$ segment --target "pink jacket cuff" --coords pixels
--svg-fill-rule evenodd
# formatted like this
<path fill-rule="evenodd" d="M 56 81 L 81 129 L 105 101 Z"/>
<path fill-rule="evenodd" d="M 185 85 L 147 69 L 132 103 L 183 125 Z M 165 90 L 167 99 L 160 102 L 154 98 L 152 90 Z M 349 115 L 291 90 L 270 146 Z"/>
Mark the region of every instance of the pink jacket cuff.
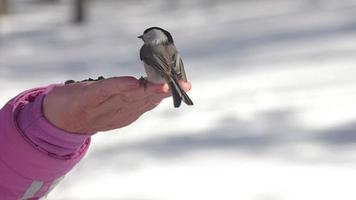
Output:
<path fill-rule="evenodd" d="M 57 85 L 53 85 L 48 87 L 35 89 L 23 92 L 14 99 L 10 101 L 1 109 L 0 116 L 0 126 L 3 131 L 0 135 L 0 158 L 10 168 L 20 175 L 29 179 L 35 180 L 50 181 L 58 178 L 64 175 L 85 155 L 90 143 L 90 137 L 82 135 L 75 135 L 59 129 L 50 124 L 44 117 L 42 113 L 42 102 L 46 94 Z"/>
<path fill-rule="evenodd" d="M 52 85 L 36 97 L 32 101 L 30 93 L 27 97 L 21 99 L 23 103 L 20 107 L 18 111 L 16 120 L 19 127 L 25 138 L 31 143 L 38 149 L 43 152 L 51 156 L 61 159 L 67 159 L 73 157 L 78 151 L 85 142 L 91 136 L 85 135 L 81 135 L 67 132 L 52 125 L 45 117 L 43 113 L 42 107 L 43 101 L 48 92 L 58 85 Z"/>

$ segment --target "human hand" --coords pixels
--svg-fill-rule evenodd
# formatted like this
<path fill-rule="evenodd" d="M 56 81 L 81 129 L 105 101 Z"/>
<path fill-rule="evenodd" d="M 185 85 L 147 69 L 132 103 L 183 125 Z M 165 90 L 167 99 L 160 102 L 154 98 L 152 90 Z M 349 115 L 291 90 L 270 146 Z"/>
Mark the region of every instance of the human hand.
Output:
<path fill-rule="evenodd" d="M 43 111 L 46 118 L 55 126 L 69 132 L 81 134 L 94 134 L 99 131 L 106 131 L 126 126 L 137 120 L 142 114 L 156 107 L 162 100 L 170 95 L 168 84 L 160 84 L 160 85 L 148 83 L 145 87 L 140 81 L 133 77 L 115 77 L 98 81 L 89 81 L 65 85 L 54 89 L 48 93 L 43 103 Z M 192 85 L 188 82 L 182 82 L 181 85 L 185 91 L 189 91 Z"/>

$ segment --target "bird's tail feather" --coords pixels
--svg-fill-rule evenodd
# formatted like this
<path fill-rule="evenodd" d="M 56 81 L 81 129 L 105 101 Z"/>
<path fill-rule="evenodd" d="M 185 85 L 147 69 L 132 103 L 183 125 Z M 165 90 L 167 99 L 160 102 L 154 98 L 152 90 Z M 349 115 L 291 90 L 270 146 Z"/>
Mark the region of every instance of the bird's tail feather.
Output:
<path fill-rule="evenodd" d="M 186 93 L 186 92 L 182 90 L 182 100 L 188 105 L 193 105 L 193 102 Z"/>
<path fill-rule="evenodd" d="M 180 94 L 179 90 L 174 82 L 175 81 L 170 81 L 169 83 L 169 87 L 171 91 L 174 105 L 175 108 L 176 106 L 176 108 L 180 106 L 181 104 L 182 99 Z"/>
<path fill-rule="evenodd" d="M 175 106 L 176 108 L 180 106 L 182 100 L 188 105 L 193 105 L 193 103 L 192 101 L 186 93 L 180 86 L 178 82 L 175 80 L 171 79 L 169 82 L 169 86 L 171 91 L 174 104 L 174 108 Z"/>

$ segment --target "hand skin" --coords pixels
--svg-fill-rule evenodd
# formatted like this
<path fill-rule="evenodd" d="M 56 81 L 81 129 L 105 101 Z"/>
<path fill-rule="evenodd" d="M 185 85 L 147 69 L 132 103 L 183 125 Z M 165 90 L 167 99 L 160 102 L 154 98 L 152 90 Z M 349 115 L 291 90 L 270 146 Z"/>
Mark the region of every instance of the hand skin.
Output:
<path fill-rule="evenodd" d="M 115 77 L 97 81 L 89 81 L 70 84 L 55 88 L 46 95 L 43 104 L 43 112 L 48 121 L 57 127 L 69 132 L 77 134 L 94 134 L 100 131 L 106 131 L 123 127 L 128 125 L 135 121 L 144 113 L 156 107 L 165 98 L 170 96 L 169 88 L 167 84 L 159 84 L 161 85 L 147 83 L 145 87 L 140 81 L 133 77 Z M 190 82 L 181 82 L 182 87 L 186 92 L 192 88 Z"/>

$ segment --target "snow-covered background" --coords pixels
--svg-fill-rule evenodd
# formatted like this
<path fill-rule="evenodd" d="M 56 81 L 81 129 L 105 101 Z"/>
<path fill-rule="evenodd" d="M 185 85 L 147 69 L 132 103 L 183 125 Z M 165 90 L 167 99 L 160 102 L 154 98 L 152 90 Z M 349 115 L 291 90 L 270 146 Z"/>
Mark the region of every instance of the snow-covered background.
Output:
<path fill-rule="evenodd" d="M 220 0 L 183 0 L 175 1 L 155 0 L 89 1 L 89 17 L 87 23 L 77 26 L 70 23 L 71 0 L 61 0 L 53 4 L 27 0 L 10 0 L 11 13 L 1 18 L 0 53 L 0 103 L 2 104 L 23 90 L 71 79 L 81 80 L 90 77 L 131 75 L 139 78 L 144 72 L 138 57 L 138 50 L 143 43 L 135 37 L 149 26 L 162 26 L 172 33 L 185 63 L 188 76 L 194 86 L 189 94 L 195 103 L 193 107 L 172 108 L 172 99 L 167 99 L 156 109 L 144 115 L 129 127 L 94 136 L 90 150 L 82 162 L 48 196 L 48 200 L 94 199 L 143 200 L 302 200 L 352 200 L 356 199 L 355 181 L 356 173 L 356 0 Z"/>

